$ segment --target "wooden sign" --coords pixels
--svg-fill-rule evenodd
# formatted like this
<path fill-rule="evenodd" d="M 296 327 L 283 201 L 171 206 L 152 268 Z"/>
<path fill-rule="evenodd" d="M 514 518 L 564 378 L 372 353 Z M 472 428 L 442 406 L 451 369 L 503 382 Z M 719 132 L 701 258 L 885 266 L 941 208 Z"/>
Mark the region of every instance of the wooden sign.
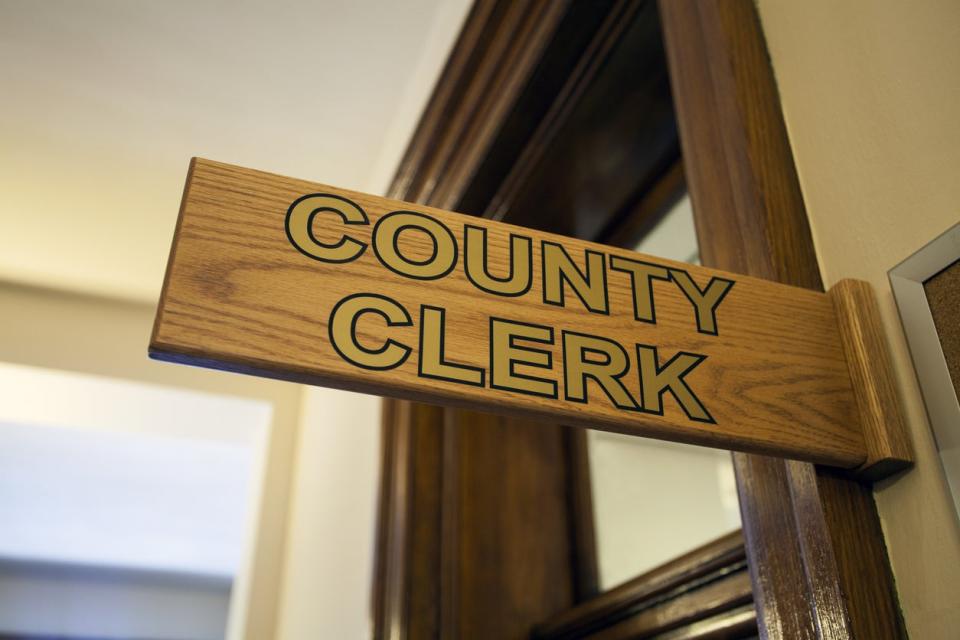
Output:
<path fill-rule="evenodd" d="M 845 283 L 842 295 L 819 293 L 494 222 L 197 159 L 191 165 L 150 349 L 152 357 L 340 388 L 494 411 L 520 413 L 559 423 L 885 472 L 905 464 L 910 454 L 896 436 L 899 418 L 894 395 L 882 398 L 890 373 L 882 342 L 853 298 L 871 306 L 873 300 L 860 283 Z"/>

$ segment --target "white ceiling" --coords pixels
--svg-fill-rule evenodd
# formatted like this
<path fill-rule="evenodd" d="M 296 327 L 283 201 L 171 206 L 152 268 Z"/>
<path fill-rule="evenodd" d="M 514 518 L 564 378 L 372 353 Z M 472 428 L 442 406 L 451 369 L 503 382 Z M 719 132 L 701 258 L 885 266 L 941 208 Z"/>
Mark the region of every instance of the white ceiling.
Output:
<path fill-rule="evenodd" d="M 154 2 L 123 0 L 69 1 L 0 0 L 0 279 L 154 303 L 158 294 L 188 162 L 194 155 L 375 193 L 386 187 L 469 8 L 469 0 L 325 0 L 274 2 Z"/>

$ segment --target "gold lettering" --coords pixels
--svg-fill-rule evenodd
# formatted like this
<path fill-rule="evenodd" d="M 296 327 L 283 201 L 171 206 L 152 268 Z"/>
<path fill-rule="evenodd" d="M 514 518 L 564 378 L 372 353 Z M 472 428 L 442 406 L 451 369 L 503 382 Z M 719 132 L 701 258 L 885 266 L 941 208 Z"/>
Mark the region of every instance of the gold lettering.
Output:
<path fill-rule="evenodd" d="M 713 419 L 685 381 L 685 376 L 704 360 L 705 356 L 683 352 L 677 354 L 662 367 L 658 366 L 657 348 L 638 344 L 637 348 L 643 410 L 663 415 L 662 394 L 667 391 L 671 392 L 689 418 L 696 421 L 714 423 Z"/>
<path fill-rule="evenodd" d="M 354 294 L 339 301 L 332 311 L 329 323 L 329 333 L 332 345 L 341 357 L 355 365 L 366 369 L 383 370 L 392 369 L 402 364 L 412 352 L 410 348 L 392 339 L 388 339 L 380 348 L 373 349 L 362 346 L 358 340 L 357 324 L 362 314 L 373 313 L 383 317 L 388 327 L 405 326 L 411 325 L 412 321 L 406 310 L 393 300 L 376 294 Z"/>
<path fill-rule="evenodd" d="M 705 290 L 700 289 L 687 272 L 677 269 L 670 269 L 670 275 L 694 307 L 697 325 L 700 332 L 717 335 L 716 309 L 735 282 L 730 280 L 716 277 L 712 277 Z"/>
<path fill-rule="evenodd" d="M 670 279 L 669 271 L 664 267 L 618 256 L 611 256 L 610 265 L 612 269 L 629 273 L 633 290 L 634 313 L 636 320 L 653 323 L 655 319 L 655 310 L 652 283 L 652 279 L 666 280 Z"/>
<path fill-rule="evenodd" d="M 419 374 L 424 377 L 436 378 L 476 386 L 484 386 L 484 369 L 451 363 L 445 361 L 445 309 L 423 305 L 421 309 L 421 326 L 420 355 Z"/>
<path fill-rule="evenodd" d="M 581 300 L 590 312 L 608 314 L 606 283 L 605 259 L 603 253 L 585 249 L 586 263 L 586 275 L 583 274 L 561 245 L 543 240 L 542 245 L 543 275 L 543 290 L 544 302 L 565 307 L 564 294 L 564 280 L 568 283 Z"/>
<path fill-rule="evenodd" d="M 466 276 L 474 285 L 486 292 L 504 296 L 518 296 L 529 290 L 531 283 L 532 242 L 530 238 L 512 234 L 510 236 L 509 265 L 509 275 L 505 278 L 490 276 L 488 269 L 488 261 L 489 247 L 486 228 L 466 225 L 464 233 L 464 259 Z"/>
<path fill-rule="evenodd" d="M 388 214 L 379 219 L 374 228 L 373 243 L 375 253 L 383 264 L 398 274 L 417 279 L 427 280 L 438 279 L 448 274 L 454 268 L 457 258 L 457 247 L 455 238 L 448 228 L 433 218 L 419 213 L 402 211 Z M 404 256 L 400 248 L 400 235 L 407 228 L 419 229 L 428 235 L 434 245 L 431 257 L 421 261 Z"/>
<path fill-rule="evenodd" d="M 518 339 L 545 345 L 553 345 L 553 332 L 550 327 L 514 322 L 497 318 L 491 318 L 490 326 L 491 376 L 491 387 L 499 389 L 555 398 L 557 394 L 557 386 L 555 381 L 515 372 L 515 365 L 520 364 L 546 369 L 552 368 L 552 354 L 549 350 L 520 346 L 514 343 Z"/>
<path fill-rule="evenodd" d="M 581 402 L 588 402 L 586 383 L 588 378 L 595 380 L 617 408 L 625 409 L 638 409 L 635 402 L 620 379 L 628 370 L 629 362 L 625 349 L 616 342 L 600 337 L 564 331 L 563 340 L 565 379 L 565 399 Z M 601 355 L 602 360 L 593 360 L 586 358 L 589 353 Z"/>
<path fill-rule="evenodd" d="M 341 263 L 352 261 L 362 254 L 367 245 L 345 235 L 337 243 L 329 244 L 319 242 L 313 233 L 312 228 L 316 214 L 331 212 L 339 215 L 346 225 L 369 225 L 366 213 L 355 204 L 346 199 L 337 196 L 322 194 L 316 194 L 300 198 L 293 203 L 288 210 L 285 222 L 286 232 L 291 243 L 302 253 L 312 258 L 326 262 Z"/>

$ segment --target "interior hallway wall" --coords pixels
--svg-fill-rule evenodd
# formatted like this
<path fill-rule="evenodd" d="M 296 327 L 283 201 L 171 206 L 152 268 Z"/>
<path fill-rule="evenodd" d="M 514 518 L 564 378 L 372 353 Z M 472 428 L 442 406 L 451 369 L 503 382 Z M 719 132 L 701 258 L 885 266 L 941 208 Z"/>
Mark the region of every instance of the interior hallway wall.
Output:
<path fill-rule="evenodd" d="M 249 525 L 251 555 L 247 558 L 234 585 L 231 603 L 230 637 L 273 638 L 283 569 L 283 554 L 288 525 L 288 506 L 291 477 L 289 461 L 293 459 L 299 421 L 302 386 L 294 384 L 152 361 L 147 358 L 147 345 L 155 311 L 153 306 L 0 283 L 0 361 L 102 375 L 184 388 L 256 398 L 270 402 L 274 408 L 267 448 L 262 493 L 251 510 L 254 520 Z"/>
<path fill-rule="evenodd" d="M 370 597 L 372 585 L 379 480 L 381 401 L 379 397 L 321 388 L 307 388 L 304 393 L 302 419 L 291 489 L 291 511 L 286 552 L 286 564 L 276 638 L 280 640 L 295 640 L 314 637 L 361 638 L 370 636 Z"/>
<path fill-rule="evenodd" d="M 826 287 L 845 277 L 865 279 L 876 287 L 918 462 L 913 470 L 877 484 L 875 494 L 909 635 L 925 639 L 955 637 L 960 621 L 960 531 L 934 443 L 887 278 L 887 271 L 958 221 L 960 215 L 960 4 L 953 0 L 864 0 L 787 2 L 782 0 L 759 0 L 759 10 L 776 77 Z"/>
<path fill-rule="evenodd" d="M 192 153 L 379 193 L 385 192 L 473 1 L 469 0 L 418 0 L 386 12 L 384 3 L 284 3 L 279 7 L 245 7 L 224 13 L 214 2 L 185 8 L 186 22 L 169 7 L 132 8 L 123 2 L 99 3 L 96 8 L 11 6 L 9 26 L 18 64 L 7 65 L 21 83 L 5 119 L 23 151 L 9 156 L 10 197 L 5 202 L 7 239 L 2 278 L 22 284 L 0 284 L 0 360 L 267 399 L 274 404 L 274 415 L 257 520 L 250 525 L 254 546 L 248 569 L 234 586 L 229 638 L 277 638 L 280 624 L 294 637 L 364 637 L 369 629 L 369 607 L 379 450 L 379 417 L 375 399 L 304 388 L 298 385 L 148 361 L 145 351 L 155 309 L 151 292 L 159 286 L 182 177 L 169 189 L 170 166 L 179 177 Z M 79 189 L 89 196 L 90 208 L 52 207 L 61 217 L 39 214 L 30 202 L 52 202 Z M 290 92 L 270 90 L 292 77 L 299 82 L 301 65 L 317 70 L 311 90 L 292 103 Z M 290 17 L 321 14 L 324 30 L 302 19 L 293 32 L 315 32 L 321 39 L 289 41 Z M 320 585 L 352 604 L 341 608 L 308 606 Z M 341 422 L 331 423 L 327 404 L 355 398 L 350 410 L 342 403 Z M 30 28 L 57 34 L 56 46 L 40 47 Z M 256 45 L 234 51 L 236 34 L 258 33 Z M 234 56 L 205 56 L 206 50 L 230 51 L 256 64 L 236 65 Z M 247 92 L 248 76 L 265 80 L 265 91 Z M 341 39 L 357 45 L 331 57 L 330 47 Z M 108 64 L 85 64 L 118 49 L 127 55 L 109 57 Z M 300 407 L 321 407 L 305 418 L 301 440 Z M 343 89 L 334 99 L 322 100 L 331 85 Z M 81 295 L 45 290 L 45 286 L 93 294 Z M 141 303 L 93 297 L 97 294 L 118 296 Z M 328 482 L 333 468 L 341 472 L 340 482 Z M 221 99 L 232 108 L 216 114 Z M 200 61 L 185 70 L 182 60 Z M 332 530 L 340 544 L 328 544 Z"/>

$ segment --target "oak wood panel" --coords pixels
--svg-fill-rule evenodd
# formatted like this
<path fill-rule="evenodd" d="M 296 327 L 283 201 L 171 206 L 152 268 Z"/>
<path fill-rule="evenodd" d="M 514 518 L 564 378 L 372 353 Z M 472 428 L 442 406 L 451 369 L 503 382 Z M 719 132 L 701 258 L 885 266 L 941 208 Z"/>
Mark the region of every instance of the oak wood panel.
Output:
<path fill-rule="evenodd" d="M 689 186 L 693 202 L 703 263 L 819 290 L 823 288 L 805 210 L 759 20 L 750 0 L 672 0 L 660 3 Z M 757 456 L 734 454 L 734 459 L 748 556 L 762 637 L 771 639 L 838 638 L 898 638 L 904 635 L 870 485 L 837 476 L 826 469 Z"/>
<path fill-rule="evenodd" d="M 718 447 L 772 453 L 852 468 L 864 462 L 865 450 L 833 306 L 824 294 L 655 258 L 488 221 L 491 273 L 506 273 L 509 232 L 533 238 L 533 265 L 541 264 L 540 242 L 560 244 L 583 272 L 586 252 L 644 261 L 690 275 L 700 288 L 716 276 L 736 282 L 716 309 L 717 336 L 698 330 L 693 304 L 679 286 L 655 287 L 656 324 L 635 322 L 633 292 L 628 274 L 611 270 L 606 277 L 607 314 L 588 313 L 569 290 L 564 306 L 543 304 L 544 281 L 538 269 L 533 269 L 532 286 L 526 294 L 507 298 L 481 294 L 458 268 L 426 287 L 421 280 L 392 273 L 368 250 L 346 266 L 305 257 L 289 242 L 283 221 L 290 204 L 307 194 L 325 193 L 347 198 L 365 210 L 370 224 L 354 224 L 349 231 L 356 242 L 372 244 L 371 229 L 391 211 L 412 209 L 408 204 L 198 159 L 192 167 L 151 348 L 153 356 L 349 389 L 519 413 L 576 425 Z M 419 314 L 418 303 L 448 309 L 444 360 L 485 370 L 490 362 L 489 317 L 495 316 L 554 328 L 554 344 L 542 346 L 553 353 L 552 377 L 569 367 L 560 348 L 560 330 L 578 331 L 589 320 L 590 333 L 622 344 L 631 363 L 621 382 L 633 398 L 640 398 L 634 342 L 657 346 L 662 354 L 660 364 L 680 351 L 706 354 L 706 365 L 688 376 L 715 422 L 690 420 L 684 406 L 668 397 L 662 403 L 663 416 L 617 408 L 596 385 L 590 385 L 586 403 L 420 377 L 416 356 L 386 371 L 359 368 L 338 355 L 331 342 L 329 326 L 334 305 L 357 292 L 385 295 L 405 306 L 415 319 Z M 415 209 L 445 224 L 462 248 L 467 217 L 420 206 Z M 356 326 L 357 341 L 374 350 L 384 343 L 383 328 L 369 320 Z M 430 240 L 418 234 L 399 236 L 398 243 L 418 259 L 431 254 Z M 414 319 L 406 326 L 390 326 L 392 339 L 416 349 L 420 322 Z M 322 243 L 340 241 L 344 226 L 338 220 L 331 229 L 315 224 L 313 230 Z"/>

